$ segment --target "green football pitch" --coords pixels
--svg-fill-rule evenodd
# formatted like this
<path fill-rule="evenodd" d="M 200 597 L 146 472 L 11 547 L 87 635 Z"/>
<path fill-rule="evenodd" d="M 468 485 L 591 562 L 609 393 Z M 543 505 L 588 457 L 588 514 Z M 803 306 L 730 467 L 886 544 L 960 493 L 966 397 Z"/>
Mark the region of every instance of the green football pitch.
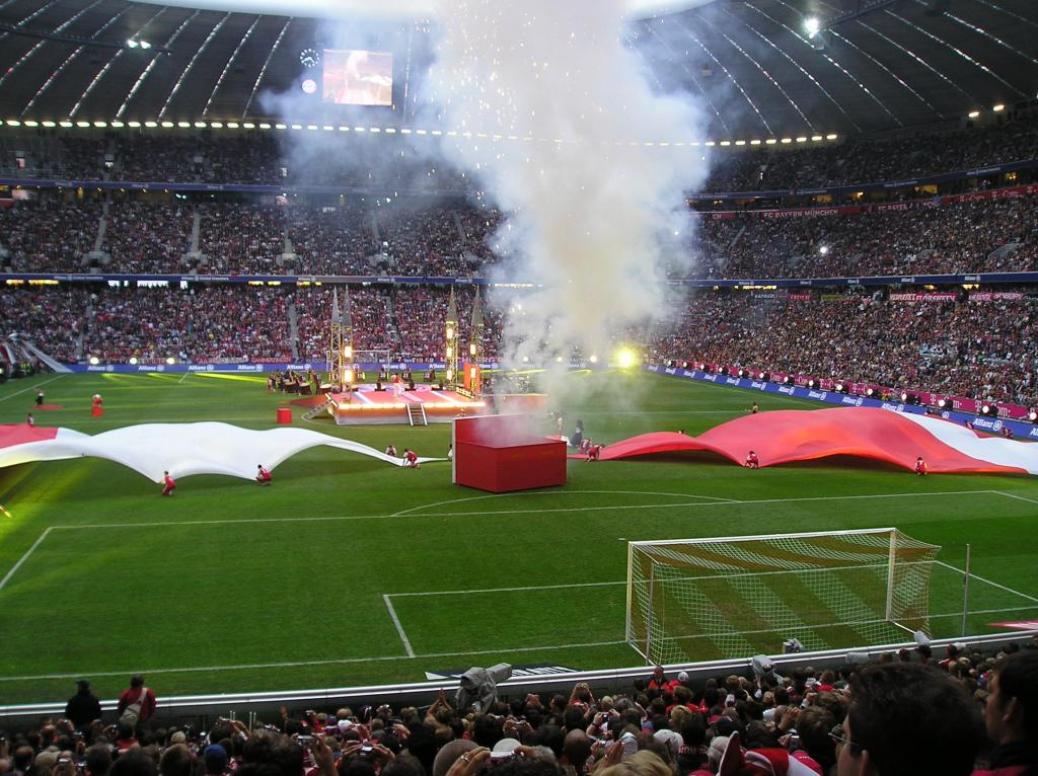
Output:
<path fill-rule="evenodd" d="M 158 485 L 115 463 L 92 458 L 21 465 L 0 470 L 0 501 L 11 514 L 0 519 L 0 704 L 68 698 L 78 677 L 89 677 L 102 697 L 113 697 L 136 671 L 161 695 L 331 687 L 421 680 L 427 672 L 500 662 L 561 664 L 582 670 L 637 665 L 642 659 L 624 640 L 627 541 L 798 532 L 895 526 L 914 538 L 942 546 L 931 597 L 932 629 L 937 636 L 959 635 L 962 567 L 967 543 L 974 549 L 970 633 L 994 632 L 994 621 L 1038 618 L 1038 481 L 1026 477 L 914 475 L 885 466 L 841 459 L 751 471 L 711 456 L 691 455 L 591 464 L 573 460 L 565 488 L 497 496 L 452 486 L 446 462 L 407 471 L 339 450 L 318 447 L 278 465 L 272 488 L 223 476 L 181 478 L 174 498 L 160 498 Z M 23 423 L 39 384 L 57 410 L 36 412 L 37 422 L 93 433 L 137 423 L 215 420 L 258 429 L 274 427 L 275 409 L 286 397 L 268 394 L 263 378 L 237 374 L 35 376 L 0 385 L 0 423 Z M 579 417 L 596 440 L 610 443 L 642 432 L 683 429 L 693 435 L 746 412 L 755 397 L 763 409 L 816 409 L 816 404 L 646 374 L 607 372 L 572 374 L 566 394 L 555 398 L 569 429 Z M 330 420 L 302 421 L 297 410 L 296 423 L 383 449 L 388 442 L 431 457 L 445 454 L 450 432 L 447 425 L 336 427 Z M 748 640 L 753 651 L 777 651 L 773 633 Z M 90 396 L 99 391 L 105 398 L 105 417 L 90 417 Z M 690 648 L 691 658 L 717 658 L 716 649 L 701 643 Z"/>

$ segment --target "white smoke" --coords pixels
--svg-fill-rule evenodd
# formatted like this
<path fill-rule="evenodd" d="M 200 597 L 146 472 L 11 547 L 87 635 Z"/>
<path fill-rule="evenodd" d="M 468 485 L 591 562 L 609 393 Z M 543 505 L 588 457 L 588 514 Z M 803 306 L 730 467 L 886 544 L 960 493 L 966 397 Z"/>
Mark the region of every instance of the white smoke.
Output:
<path fill-rule="evenodd" d="M 621 0 L 442 0 L 435 17 L 442 34 L 428 84 L 444 127 L 457 134 L 445 136 L 443 146 L 451 163 L 476 175 L 488 197 L 507 217 L 494 239 L 494 250 L 505 259 L 500 280 L 529 281 L 540 285 L 507 310 L 504 353 L 509 366 L 550 365 L 575 353 L 607 360 L 612 344 L 631 326 L 665 318 L 670 307 L 664 269 L 689 265 L 692 221 L 684 193 L 698 188 L 706 177 L 707 163 L 690 141 L 702 139 L 703 116 L 688 97 L 653 93 L 640 56 L 623 44 L 626 3 Z"/>

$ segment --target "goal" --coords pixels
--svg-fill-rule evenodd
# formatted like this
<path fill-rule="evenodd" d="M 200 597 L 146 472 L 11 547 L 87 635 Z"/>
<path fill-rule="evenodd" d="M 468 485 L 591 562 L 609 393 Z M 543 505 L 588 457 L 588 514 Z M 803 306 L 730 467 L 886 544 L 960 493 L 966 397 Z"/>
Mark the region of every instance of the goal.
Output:
<path fill-rule="evenodd" d="M 917 629 L 929 633 L 930 578 L 940 547 L 918 541 L 893 528 L 628 543 L 626 639 L 647 661 L 657 664 L 780 653 L 786 640 L 797 639 L 806 651 L 901 642 Z"/>

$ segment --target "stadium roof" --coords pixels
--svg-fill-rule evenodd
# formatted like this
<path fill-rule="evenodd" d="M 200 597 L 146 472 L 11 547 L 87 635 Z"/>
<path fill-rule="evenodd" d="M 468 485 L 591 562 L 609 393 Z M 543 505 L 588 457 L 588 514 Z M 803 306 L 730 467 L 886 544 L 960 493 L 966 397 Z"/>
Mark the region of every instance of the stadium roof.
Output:
<path fill-rule="evenodd" d="M 644 53 L 660 90 L 683 90 L 703 97 L 715 139 L 865 133 L 929 124 L 1034 99 L 1038 90 L 1038 1 L 1025 0 L 717 0 L 703 5 L 632 20 L 626 29 L 630 42 Z M 297 89 L 307 72 L 299 56 L 307 48 L 321 49 L 329 40 L 315 19 L 113 0 L 0 0 L 0 120 L 143 121 L 237 121 L 271 115 L 260 96 Z M 352 109 L 342 120 L 405 126 L 415 116 L 414 83 L 433 56 L 428 22 L 395 19 L 354 24 L 356 47 L 392 51 L 397 59 L 393 109 Z M 803 23 L 812 14 L 818 14 L 822 30 L 810 37 Z M 145 40 L 152 48 L 127 45 Z"/>

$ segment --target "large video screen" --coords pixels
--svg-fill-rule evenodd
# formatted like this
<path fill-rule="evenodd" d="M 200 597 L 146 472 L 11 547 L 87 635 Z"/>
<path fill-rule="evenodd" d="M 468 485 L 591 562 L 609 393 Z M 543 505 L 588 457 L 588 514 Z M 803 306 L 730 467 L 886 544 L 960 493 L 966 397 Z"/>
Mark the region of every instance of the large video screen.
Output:
<path fill-rule="evenodd" d="M 323 58 L 323 101 L 341 105 L 392 106 L 393 57 L 391 53 L 360 50 L 325 50 Z"/>

